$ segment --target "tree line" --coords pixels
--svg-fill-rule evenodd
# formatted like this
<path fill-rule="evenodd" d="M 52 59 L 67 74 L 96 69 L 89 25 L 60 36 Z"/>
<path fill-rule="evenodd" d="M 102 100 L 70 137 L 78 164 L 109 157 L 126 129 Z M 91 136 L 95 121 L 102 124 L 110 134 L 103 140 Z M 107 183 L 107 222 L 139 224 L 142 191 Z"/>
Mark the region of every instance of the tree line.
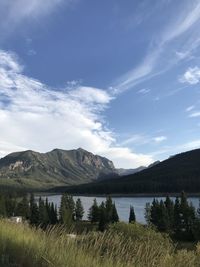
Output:
<path fill-rule="evenodd" d="M 177 240 L 182 240 L 189 241 L 200 240 L 200 206 L 197 210 L 187 199 L 186 193 L 182 192 L 179 198 L 177 196 L 174 202 L 168 195 L 165 200 L 158 200 L 154 199 L 152 203 L 147 203 L 145 210 L 145 217 L 148 225 L 154 225 L 159 231 L 168 233 L 171 237 Z"/>
<path fill-rule="evenodd" d="M 50 203 L 47 197 L 45 200 L 40 197 L 39 200 L 35 200 L 34 194 L 29 195 L 24 195 L 20 197 L 7 196 L 6 194 L 0 194 L 0 217 L 4 217 L 21 216 L 32 225 L 40 227 L 44 229 L 49 225 L 62 224 L 68 227 L 74 226 L 72 225 L 77 222 L 82 221 L 84 213 L 85 212 L 80 197 L 75 202 L 72 196 L 65 193 L 62 195 L 59 210 L 54 203 Z M 94 199 L 93 203 L 89 210 L 88 215 L 88 219 L 91 223 L 96 225 L 98 230 L 103 231 L 107 228 L 109 224 L 114 223 L 119 221 L 119 218 L 115 204 L 111 197 L 107 197 L 106 200 L 98 204 L 96 199 Z M 133 207 L 130 207 L 130 211 L 129 220 L 131 222 L 135 221 L 135 216 Z"/>

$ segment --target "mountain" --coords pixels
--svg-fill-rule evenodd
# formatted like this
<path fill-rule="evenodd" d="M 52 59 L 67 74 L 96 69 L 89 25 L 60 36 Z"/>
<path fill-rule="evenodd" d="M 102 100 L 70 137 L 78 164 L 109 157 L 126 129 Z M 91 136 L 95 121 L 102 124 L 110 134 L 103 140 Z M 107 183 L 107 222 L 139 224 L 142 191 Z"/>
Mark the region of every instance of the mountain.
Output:
<path fill-rule="evenodd" d="M 112 162 L 105 158 L 91 153 L 83 149 L 80 148 L 76 150 L 68 150 L 55 149 L 46 153 L 40 153 L 29 150 L 27 151 L 12 153 L 1 159 L 0 160 L 0 185 L 30 188 L 49 188 L 61 185 L 69 185 L 86 183 L 101 179 L 118 175 Z"/>
<path fill-rule="evenodd" d="M 128 169 L 118 168 L 117 171 L 119 175 L 119 176 L 123 176 L 136 173 L 141 171 L 147 168 L 147 167 L 142 166 L 134 169 Z"/>
<path fill-rule="evenodd" d="M 178 154 L 168 159 L 158 163 L 154 164 L 146 169 L 137 173 L 125 176 L 118 179 L 109 179 L 105 181 L 75 187 L 67 188 L 68 192 L 99 194 L 112 194 L 139 193 L 172 193 L 179 192 L 183 190 L 187 192 L 198 193 L 200 192 L 200 149 L 194 150 Z"/>
<path fill-rule="evenodd" d="M 119 175 L 119 177 L 122 176 L 124 176 L 137 173 L 142 171 L 146 169 L 154 166 L 158 164 L 159 162 L 160 164 L 160 161 L 156 161 L 154 162 L 147 167 L 143 166 L 137 167 L 139 168 L 131 169 L 125 169 L 121 168 L 117 169 L 117 171 Z"/>

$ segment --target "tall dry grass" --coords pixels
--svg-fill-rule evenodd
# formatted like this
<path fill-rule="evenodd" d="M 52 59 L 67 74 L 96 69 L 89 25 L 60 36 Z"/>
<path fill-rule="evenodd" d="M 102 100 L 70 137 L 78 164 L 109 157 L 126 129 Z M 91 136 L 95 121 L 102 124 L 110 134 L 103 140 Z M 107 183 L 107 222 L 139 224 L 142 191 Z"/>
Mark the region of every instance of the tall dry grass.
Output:
<path fill-rule="evenodd" d="M 196 251 L 189 251 L 183 250 L 176 252 L 172 243 L 169 239 L 156 232 L 152 229 L 146 228 L 137 224 L 129 224 L 121 223 L 111 226 L 109 230 L 103 233 L 92 232 L 78 236 L 74 239 L 69 237 L 65 229 L 58 227 L 51 228 L 45 232 L 39 229 L 30 228 L 27 224 L 14 224 L 4 220 L 0 220 L 0 253 L 2 260 L 0 256 L 0 267 L 5 263 L 5 255 L 7 260 L 6 267 L 14 266 L 13 263 L 21 267 L 100 267 L 195 267 L 200 266 L 200 246 L 197 246 Z"/>

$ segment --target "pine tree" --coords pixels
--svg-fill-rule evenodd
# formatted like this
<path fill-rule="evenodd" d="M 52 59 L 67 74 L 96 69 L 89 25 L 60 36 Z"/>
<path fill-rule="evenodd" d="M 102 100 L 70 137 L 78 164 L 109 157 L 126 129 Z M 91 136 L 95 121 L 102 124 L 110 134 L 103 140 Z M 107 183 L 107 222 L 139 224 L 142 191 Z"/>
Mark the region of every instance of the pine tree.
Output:
<path fill-rule="evenodd" d="M 157 225 L 156 225 L 159 231 L 168 232 L 169 228 L 169 220 L 168 215 L 165 204 L 164 204 L 163 200 L 161 200 L 158 206 L 157 213 Z"/>
<path fill-rule="evenodd" d="M 134 209 L 134 207 L 132 206 L 130 206 L 129 220 L 129 223 L 135 222 L 136 220 Z"/>
<path fill-rule="evenodd" d="M 168 223 L 169 231 L 171 232 L 173 228 L 174 222 L 174 202 L 168 197 L 170 196 L 167 196 L 165 202 L 165 206 L 167 211 L 168 219 Z"/>
<path fill-rule="evenodd" d="M 96 199 L 94 199 L 93 204 L 90 208 L 89 211 L 88 215 L 88 219 L 93 223 L 98 222 L 99 220 L 99 216 L 100 218 L 99 213 L 99 207 L 97 203 Z"/>
<path fill-rule="evenodd" d="M 39 199 L 39 208 L 38 206 L 39 214 L 39 222 L 38 222 L 41 227 L 43 228 L 47 227 L 47 226 L 49 223 L 49 216 L 47 208 L 47 203 L 44 202 L 44 200 L 42 200 L 41 196 Z"/>
<path fill-rule="evenodd" d="M 50 211 L 49 216 L 50 224 L 54 224 L 53 225 L 57 223 L 58 221 L 57 214 L 57 210 L 55 205 L 54 207 L 53 201 L 50 205 Z"/>
<path fill-rule="evenodd" d="M 112 223 L 115 223 L 119 221 L 119 218 L 115 204 L 114 202 L 112 212 L 112 221 L 111 219 Z"/>
<path fill-rule="evenodd" d="M 180 202 L 178 197 L 177 196 L 175 200 L 174 211 L 174 225 L 173 227 L 175 236 L 178 240 L 181 236 L 181 234 L 182 220 L 181 215 Z"/>
<path fill-rule="evenodd" d="M 37 204 L 35 202 L 34 196 L 35 195 L 31 194 L 30 201 L 30 223 L 33 225 L 38 225 L 39 221 L 39 212 Z"/>
<path fill-rule="evenodd" d="M 27 197 L 27 195 L 24 195 L 22 199 L 18 204 L 16 210 L 16 214 L 17 216 L 21 216 L 28 220 L 30 217 L 30 208 L 29 203 Z"/>
<path fill-rule="evenodd" d="M 151 213 L 150 220 L 151 223 L 156 226 L 158 225 L 158 214 L 159 204 L 158 200 L 154 199 L 152 203 L 150 213 Z"/>
<path fill-rule="evenodd" d="M 61 203 L 59 213 L 60 218 L 60 222 L 66 225 L 71 226 L 75 218 L 75 204 L 72 196 L 68 196 L 67 194 L 63 194 L 61 198 Z"/>
<path fill-rule="evenodd" d="M 195 218 L 195 211 L 193 207 L 193 206 L 188 204 L 187 198 L 184 192 L 182 192 L 181 195 L 180 207 L 181 223 L 180 227 L 181 233 L 181 238 L 185 240 L 192 240 L 192 228 Z"/>
<path fill-rule="evenodd" d="M 104 202 L 102 202 L 99 208 L 100 213 L 99 214 L 100 216 L 99 221 L 99 225 L 98 229 L 101 231 L 104 231 L 106 229 L 107 225 L 107 220 L 106 215 L 107 217 L 106 208 Z"/>
<path fill-rule="evenodd" d="M 113 208 L 112 198 L 110 196 L 106 198 L 105 206 L 106 218 L 107 223 L 108 223 L 112 222 Z"/>
<path fill-rule="evenodd" d="M 76 202 L 75 209 L 75 216 L 77 221 L 78 221 L 82 220 L 84 213 L 84 209 L 81 201 L 79 197 Z"/>
<path fill-rule="evenodd" d="M 145 214 L 144 215 L 147 225 L 150 225 L 151 223 L 151 204 L 150 203 L 146 203 L 145 208 Z"/>
<path fill-rule="evenodd" d="M 16 198 L 12 195 L 8 194 L 10 195 L 3 195 L 4 200 L 5 204 L 6 214 L 7 217 L 14 216 L 16 212 L 17 202 L 16 203 Z"/>
<path fill-rule="evenodd" d="M 4 195 L 1 195 L 0 198 L 0 217 L 6 217 L 7 215 L 6 206 L 5 199 Z"/>
<path fill-rule="evenodd" d="M 194 237 L 195 240 L 198 241 L 200 240 L 200 199 L 199 201 L 199 205 L 197 209 L 195 218 L 192 228 L 192 233 Z"/>

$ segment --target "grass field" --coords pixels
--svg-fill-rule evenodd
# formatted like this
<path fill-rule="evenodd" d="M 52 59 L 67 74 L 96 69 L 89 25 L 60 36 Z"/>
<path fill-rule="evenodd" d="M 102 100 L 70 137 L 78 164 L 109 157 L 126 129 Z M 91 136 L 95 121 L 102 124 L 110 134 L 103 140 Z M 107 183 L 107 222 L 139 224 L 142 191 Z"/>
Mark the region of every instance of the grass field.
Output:
<path fill-rule="evenodd" d="M 120 223 L 111 226 L 109 230 L 103 233 L 95 232 L 94 231 L 76 236 L 76 238 L 69 237 L 67 231 L 61 227 L 54 227 L 45 232 L 39 229 L 30 228 L 27 224 L 14 224 L 4 220 L 0 220 L 0 266 L 13 267 L 11 266 L 28 267 L 91 267 L 174 267 L 200 267 L 200 245 L 194 251 L 181 250 L 177 251 L 168 237 L 156 232 L 152 229 L 145 228 L 141 225 Z"/>

